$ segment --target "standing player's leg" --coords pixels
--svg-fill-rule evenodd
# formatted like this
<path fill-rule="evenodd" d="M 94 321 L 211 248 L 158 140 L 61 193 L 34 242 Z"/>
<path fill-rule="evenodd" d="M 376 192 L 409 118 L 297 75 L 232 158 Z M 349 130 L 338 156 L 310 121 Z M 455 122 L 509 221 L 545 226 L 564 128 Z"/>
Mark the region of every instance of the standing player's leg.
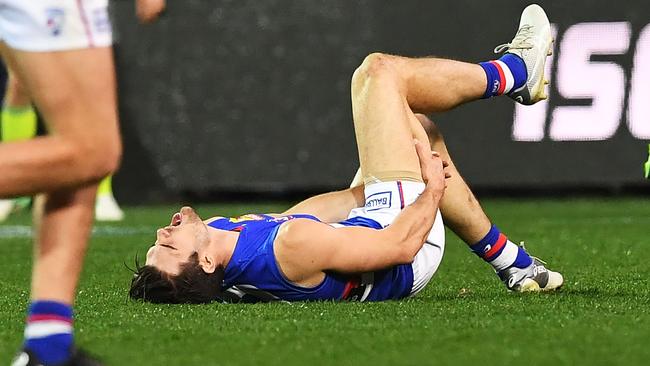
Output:
<path fill-rule="evenodd" d="M 37 133 L 37 115 L 30 98 L 23 84 L 13 71 L 7 68 L 8 74 L 6 91 L 4 101 L 0 115 L 0 129 L 3 142 L 22 141 L 34 138 Z M 99 184 L 95 206 L 95 219 L 99 221 L 118 221 L 123 219 L 124 214 L 115 200 L 112 189 L 112 176 L 107 176 Z M 14 209 L 27 206 L 30 202 L 30 197 L 21 197 L 14 199 L 0 199 L 0 221 L 4 220 Z"/>
<path fill-rule="evenodd" d="M 25 347 L 46 364 L 58 363 L 72 357 L 72 307 L 92 222 L 97 183 L 116 169 L 121 151 L 117 118 L 114 69 L 111 48 L 105 47 L 54 52 L 26 52 L 3 46 L 4 57 L 24 83 L 48 126 L 49 135 L 22 142 L 0 144 L 0 155 L 4 156 L 0 163 L 0 197 L 45 192 L 42 216 L 38 221 L 35 256 L 32 281 L 31 303 L 26 331 Z"/>
<path fill-rule="evenodd" d="M 5 156 L 0 161 L 0 198 L 25 194 L 71 188 L 90 183 L 94 184 L 115 170 L 121 151 L 115 101 L 115 84 L 111 49 L 106 47 L 55 52 L 25 52 L 3 46 L 4 58 L 24 83 L 43 116 L 48 127 L 49 134 L 31 140 L 0 144 L 0 155 Z M 98 76 L 106 72 L 111 76 Z M 105 121 L 112 121 L 110 125 L 104 125 Z"/>

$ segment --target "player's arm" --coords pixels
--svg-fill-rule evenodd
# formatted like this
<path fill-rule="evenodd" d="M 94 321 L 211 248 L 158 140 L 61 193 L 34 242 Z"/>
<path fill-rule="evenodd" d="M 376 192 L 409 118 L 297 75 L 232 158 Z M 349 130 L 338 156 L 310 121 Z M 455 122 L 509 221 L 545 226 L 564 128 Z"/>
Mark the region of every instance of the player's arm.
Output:
<path fill-rule="evenodd" d="M 316 217 L 323 222 L 332 223 L 341 221 L 346 219 L 351 210 L 364 205 L 364 187 L 362 185 L 349 189 L 321 194 L 307 199 L 299 203 L 282 213 L 283 215 L 298 214 L 309 214 Z"/>
<path fill-rule="evenodd" d="M 400 264 L 411 263 L 425 241 L 434 222 L 439 201 L 445 189 L 445 174 L 443 170 L 443 163 L 437 155 L 432 155 L 429 149 L 419 144 L 415 144 L 420 157 L 423 176 L 426 184 L 425 189 L 415 202 L 403 209 L 390 226 L 381 230 L 358 227 L 333 228 L 325 224 L 309 220 L 293 220 L 284 224 L 281 228 L 276 240 L 275 253 L 279 264 L 284 273 L 290 280 L 299 281 L 312 276 L 321 271 L 331 270 L 346 273 L 353 273 L 374 271 Z"/>
<path fill-rule="evenodd" d="M 276 257 L 284 274 L 291 280 L 298 281 L 322 271 L 330 270 L 345 273 L 354 273 L 381 270 L 395 265 L 410 263 L 425 241 L 433 223 L 437 203 L 432 195 L 421 195 L 414 203 L 403 210 L 392 225 L 382 230 L 378 230 L 362 227 L 349 227 L 335 228 L 320 222 L 304 219 L 296 219 L 283 224 L 276 239 L 275 248 Z"/>

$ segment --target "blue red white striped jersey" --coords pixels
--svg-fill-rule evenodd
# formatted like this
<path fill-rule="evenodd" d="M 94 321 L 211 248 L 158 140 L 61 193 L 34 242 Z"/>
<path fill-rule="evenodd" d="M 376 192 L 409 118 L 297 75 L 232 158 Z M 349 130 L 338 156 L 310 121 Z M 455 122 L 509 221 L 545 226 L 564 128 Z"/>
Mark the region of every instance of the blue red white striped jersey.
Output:
<path fill-rule="evenodd" d="M 240 234 L 232 256 L 225 269 L 224 288 L 236 288 L 258 294 L 263 293 L 265 299 L 293 301 L 326 300 L 346 300 L 377 301 L 403 298 L 410 294 L 413 283 L 413 271 L 411 265 L 399 265 L 384 270 L 358 276 L 327 272 L 322 284 L 310 288 L 299 286 L 286 279 L 279 269 L 273 250 L 274 242 L 281 224 L 292 219 L 301 218 L 319 221 L 316 217 L 308 215 L 295 215 L 276 217 L 260 214 L 253 214 L 234 218 L 220 218 L 208 223 L 211 227 L 223 230 L 238 231 Z M 356 217 L 338 223 L 345 226 L 362 226 L 381 230 L 380 224 L 370 218 Z"/>

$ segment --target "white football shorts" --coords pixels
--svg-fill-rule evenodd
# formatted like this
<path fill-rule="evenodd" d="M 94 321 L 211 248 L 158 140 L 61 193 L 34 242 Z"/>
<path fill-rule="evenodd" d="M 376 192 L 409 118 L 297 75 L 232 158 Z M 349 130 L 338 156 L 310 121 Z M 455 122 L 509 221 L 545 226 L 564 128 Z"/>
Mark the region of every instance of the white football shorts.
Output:
<path fill-rule="evenodd" d="M 37 52 L 60 51 L 98 47 L 106 47 L 112 45 L 112 31 L 107 8 L 108 0 L 0 0 L 0 39 L 12 48 L 17 50 Z"/>
<path fill-rule="evenodd" d="M 348 218 L 357 217 L 369 218 L 377 222 L 383 227 L 390 225 L 404 207 L 414 202 L 426 186 L 422 183 L 409 181 L 391 181 L 368 184 L 364 187 L 366 207 L 356 208 L 351 211 Z M 425 243 L 416 256 L 412 264 L 414 280 L 410 296 L 414 296 L 423 289 L 433 276 L 439 267 L 444 253 L 445 239 L 445 231 L 443 221 L 439 210 L 438 210 L 432 229 Z"/>

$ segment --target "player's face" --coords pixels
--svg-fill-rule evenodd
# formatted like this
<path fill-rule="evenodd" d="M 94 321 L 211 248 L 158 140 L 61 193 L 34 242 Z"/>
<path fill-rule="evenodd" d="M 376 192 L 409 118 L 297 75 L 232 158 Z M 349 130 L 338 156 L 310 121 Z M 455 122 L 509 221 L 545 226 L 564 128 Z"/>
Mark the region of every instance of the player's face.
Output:
<path fill-rule="evenodd" d="M 151 265 L 164 272 L 174 275 L 179 273 L 181 264 L 186 263 L 191 255 L 195 252 L 201 253 L 209 243 L 209 236 L 207 227 L 192 208 L 188 207 L 183 207 L 180 211 L 172 216 L 170 224 L 163 228 L 158 229 L 156 233 L 156 241 L 152 247 L 148 250 L 146 257 L 146 264 Z"/>

